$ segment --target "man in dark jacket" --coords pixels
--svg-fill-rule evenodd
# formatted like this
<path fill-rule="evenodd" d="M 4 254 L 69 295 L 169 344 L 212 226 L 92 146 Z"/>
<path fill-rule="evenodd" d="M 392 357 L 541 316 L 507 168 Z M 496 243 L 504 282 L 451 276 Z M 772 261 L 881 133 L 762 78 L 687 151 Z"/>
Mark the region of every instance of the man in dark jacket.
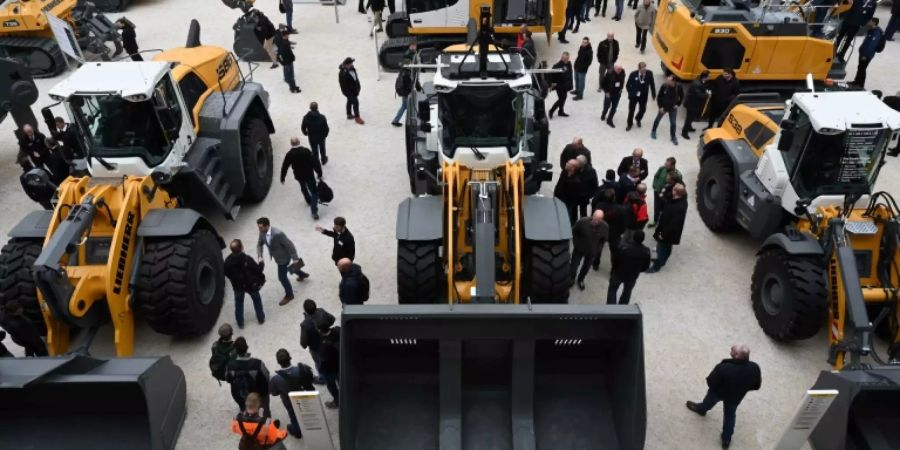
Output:
<path fill-rule="evenodd" d="M 351 260 L 355 259 L 355 241 L 353 235 L 347 227 L 345 218 L 338 216 L 333 221 L 333 226 L 331 231 L 317 225 L 315 228 L 316 231 L 333 239 L 333 248 L 331 257 L 335 264 L 340 260 L 346 258 Z"/>
<path fill-rule="evenodd" d="M 353 63 L 356 61 L 348 56 L 339 67 L 339 83 L 342 93 L 346 98 L 346 109 L 347 119 L 353 119 L 359 124 L 365 124 L 364 120 L 360 117 L 358 97 L 361 89 L 359 78 Z"/>
<path fill-rule="evenodd" d="M 280 4 L 280 9 L 285 15 L 287 29 L 290 34 L 297 34 L 297 30 L 293 26 L 293 0 L 278 0 Z"/>
<path fill-rule="evenodd" d="M 603 211 L 598 209 L 593 212 L 591 217 L 584 217 L 576 221 L 572 229 L 572 254 L 570 266 L 571 277 L 577 280 L 577 285 L 580 290 L 585 290 L 584 280 L 590 266 L 601 249 L 608 237 L 609 229 L 608 224 L 603 220 L 604 216 Z"/>
<path fill-rule="evenodd" d="M 620 203 L 624 203 L 627 196 L 636 190 L 637 186 L 640 182 L 639 175 L 639 167 L 631 166 L 627 174 L 621 176 L 617 184 L 619 189 L 616 192 L 616 201 Z"/>
<path fill-rule="evenodd" d="M 263 309 L 262 300 L 259 292 L 265 281 L 261 265 L 244 252 L 244 248 L 240 239 L 235 239 L 230 244 L 231 253 L 224 261 L 224 271 L 226 276 L 232 284 L 234 294 L 236 323 L 239 328 L 244 329 L 244 303 L 245 293 L 250 295 L 257 319 L 260 324 L 265 323 L 265 314 Z"/>
<path fill-rule="evenodd" d="M 341 275 L 341 281 L 339 285 L 339 299 L 343 305 L 361 305 L 367 300 L 366 295 L 365 277 L 360 266 L 354 263 L 348 258 L 344 258 L 337 261 L 337 267 Z"/>
<path fill-rule="evenodd" d="M 861 27 L 867 24 L 874 16 L 877 6 L 877 0 L 854 0 L 849 12 L 845 13 L 843 20 L 841 23 L 838 35 L 834 42 L 834 48 L 837 49 L 836 54 L 836 58 L 846 62 L 846 54 L 852 42 L 855 38 Z"/>
<path fill-rule="evenodd" d="M 619 43 L 614 37 L 614 33 L 609 32 L 606 39 L 598 43 L 597 50 L 597 61 L 599 68 L 599 76 L 600 84 L 597 91 L 601 93 L 604 89 L 602 84 L 603 80 L 607 73 L 613 70 L 614 65 L 618 59 L 619 53 Z"/>
<path fill-rule="evenodd" d="M 885 41 L 892 41 L 895 33 L 900 27 L 900 1 L 893 1 L 891 5 L 891 15 L 888 23 L 885 29 Z"/>
<path fill-rule="evenodd" d="M 325 406 L 330 409 L 335 409 L 339 407 L 339 390 L 338 385 L 340 369 L 340 336 L 341 328 L 338 326 L 332 326 L 326 322 L 317 324 L 319 332 L 322 338 L 320 349 L 320 374 L 324 381 L 329 392 L 333 396 L 333 401 L 329 402 L 325 402 Z"/>
<path fill-rule="evenodd" d="M 677 110 L 683 101 L 683 90 L 676 82 L 673 75 L 668 75 L 664 84 L 660 89 L 657 101 L 658 101 L 659 111 L 654 121 L 651 133 L 651 138 L 656 139 L 656 131 L 661 120 L 664 115 L 668 115 L 670 123 L 670 138 L 673 145 L 678 145 L 676 134 L 677 124 Z"/>
<path fill-rule="evenodd" d="M 45 344 L 41 337 L 41 329 L 30 318 L 25 315 L 24 308 L 18 299 L 8 299 L 1 309 L 0 314 L 0 326 L 7 332 L 14 343 L 24 348 L 25 357 L 41 357 L 48 356 L 48 352 Z"/>
<path fill-rule="evenodd" d="M 724 112 L 730 104 L 739 93 L 739 83 L 732 69 L 725 69 L 719 77 L 711 81 L 710 94 L 710 101 L 708 119 L 708 128 L 711 128 Z"/>
<path fill-rule="evenodd" d="M 282 28 L 278 30 L 280 38 L 276 40 L 277 52 L 277 62 L 281 64 L 283 69 L 283 76 L 284 80 L 289 86 L 290 92 L 295 93 L 300 93 L 301 89 L 296 84 L 294 70 L 294 66 L 295 56 L 291 47 L 291 43 L 288 38 L 291 33 L 288 28 Z"/>
<path fill-rule="evenodd" d="M 736 418 L 736 409 L 749 391 L 759 390 L 761 386 L 761 372 L 759 367 L 756 363 L 749 360 L 750 350 L 746 345 L 733 345 L 730 354 L 731 358 L 722 360 L 713 370 L 707 378 L 708 391 L 703 401 L 699 404 L 688 400 L 685 405 L 689 410 L 701 416 L 705 416 L 707 412 L 719 402 L 723 402 L 724 413 L 723 430 L 721 434 L 721 443 L 723 448 L 729 448 L 734 430 Z"/>
<path fill-rule="evenodd" d="M 564 171 L 566 162 L 572 159 L 576 159 L 580 155 L 586 156 L 587 165 L 592 165 L 591 160 L 591 151 L 585 147 L 583 143 L 583 139 L 580 137 L 575 137 L 571 143 L 565 146 L 561 153 L 560 160 L 560 169 Z"/>
<path fill-rule="evenodd" d="M 685 187 L 683 184 L 675 184 L 672 190 L 672 200 L 667 202 L 660 216 L 654 236 L 657 242 L 657 258 L 651 268 L 647 270 L 647 273 L 656 273 L 665 265 L 671 254 L 674 245 L 679 245 L 684 226 L 687 210 L 687 201 Z"/>
<path fill-rule="evenodd" d="M 85 157 L 80 140 L 74 127 L 66 122 L 62 117 L 55 117 L 54 121 L 55 127 L 51 132 L 51 136 L 57 140 L 63 147 L 63 154 L 68 163 L 75 159 L 80 159 Z"/>
<path fill-rule="evenodd" d="M 690 139 L 689 133 L 696 131 L 693 127 L 692 123 L 702 116 L 709 94 L 708 88 L 709 70 L 704 70 L 697 79 L 692 82 L 688 90 L 684 104 L 686 113 L 681 135 L 686 140 Z"/>
<path fill-rule="evenodd" d="M 522 56 L 524 64 L 526 69 L 532 68 L 537 57 L 538 57 L 536 48 L 532 37 L 532 33 L 529 29 L 524 32 L 524 38 L 522 46 Z"/>
<path fill-rule="evenodd" d="M 624 205 L 616 200 L 616 191 L 612 189 L 607 189 L 604 191 L 600 191 L 592 202 L 592 206 L 593 210 L 602 210 L 604 213 L 604 221 L 609 225 L 609 232 L 607 243 L 611 252 L 617 251 L 620 246 L 622 236 L 626 229 L 626 218 Z M 598 251 L 595 257 L 592 265 L 594 270 L 599 270 L 599 267 L 602 254 L 602 246 Z"/>
<path fill-rule="evenodd" d="M 601 116 L 601 120 L 605 120 L 608 126 L 615 128 L 613 120 L 625 83 L 625 74 L 623 69 L 620 65 L 616 64 L 613 70 L 608 72 L 602 80 L 602 88 L 604 92 L 604 99 L 603 110 Z"/>
<path fill-rule="evenodd" d="M 554 69 L 560 69 L 563 71 L 555 75 L 552 87 L 556 92 L 557 96 L 557 100 L 551 107 L 549 111 L 549 119 L 553 117 L 555 111 L 558 109 L 560 117 L 568 117 L 569 115 L 565 113 L 565 104 L 568 93 L 572 88 L 573 67 L 570 61 L 568 52 L 563 52 L 559 61 L 551 67 Z"/>
<path fill-rule="evenodd" d="M 310 109 L 306 114 L 301 123 L 301 132 L 308 137 L 311 149 L 316 159 L 321 162 L 321 165 L 326 165 L 328 161 L 326 153 L 326 139 L 330 131 L 326 117 L 319 112 L 317 102 L 310 102 Z"/>
<path fill-rule="evenodd" d="M 301 329 L 300 346 L 305 349 L 308 348 L 311 356 L 316 366 L 316 370 L 320 372 L 320 359 L 319 355 L 322 338 L 318 330 L 318 324 L 324 324 L 330 327 L 335 321 L 335 317 L 324 309 L 318 308 L 316 303 L 312 299 L 308 299 L 303 302 L 304 315 L 304 319 L 301 325 Z"/>
<path fill-rule="evenodd" d="M 287 153 L 282 163 L 280 180 L 283 185 L 289 168 L 293 169 L 294 177 L 300 185 L 301 192 L 306 202 L 310 207 L 313 219 L 318 221 L 318 194 L 316 180 L 317 176 L 320 180 L 323 175 L 319 160 L 315 157 L 310 149 L 301 146 L 299 138 L 292 136 L 291 141 L 292 148 Z"/>
<path fill-rule="evenodd" d="M 651 258 L 650 249 L 643 245 L 645 237 L 644 231 L 637 231 L 633 233 L 631 241 L 623 243 L 619 250 L 611 253 L 612 266 L 607 295 L 607 304 L 629 304 L 632 291 L 640 274 L 650 268 Z M 618 290 L 620 285 L 624 285 L 621 296 L 617 299 Z"/>
<path fill-rule="evenodd" d="M 252 9 L 249 14 L 256 16 L 256 25 L 254 32 L 260 43 L 262 43 L 265 51 L 269 56 L 273 63 L 271 67 L 273 69 L 278 67 L 277 58 L 273 46 L 275 38 L 277 33 L 277 29 L 267 16 L 257 9 Z"/>
<path fill-rule="evenodd" d="M 268 417 L 272 416 L 269 407 L 269 373 L 264 363 L 260 360 L 251 356 L 248 350 L 248 345 L 244 337 L 237 337 L 233 345 L 237 353 L 236 358 L 229 361 L 226 370 L 225 379 L 231 386 L 232 397 L 241 409 L 250 393 L 255 393 L 260 396 L 265 410 L 264 414 Z"/>
<path fill-rule="evenodd" d="M 583 99 L 584 91 L 587 73 L 590 65 L 592 64 L 594 55 L 590 41 L 588 37 L 584 37 L 580 46 L 578 52 L 574 65 L 575 79 L 575 90 L 570 92 L 576 96 L 572 99 L 576 101 Z"/>
<path fill-rule="evenodd" d="M 577 197 L 578 218 L 587 217 L 588 206 L 597 191 L 599 183 L 598 176 L 596 171 L 588 162 L 586 155 L 580 155 L 575 158 L 579 165 L 578 171 L 580 172 L 581 182 Z"/>
<path fill-rule="evenodd" d="M 618 166 L 616 172 L 621 177 L 629 173 L 631 167 L 639 167 L 639 180 L 644 181 L 648 175 L 648 162 L 643 156 L 643 149 L 639 148 L 635 148 L 630 157 L 624 157 Z"/>
<path fill-rule="evenodd" d="M 136 39 L 136 34 L 135 29 L 136 27 L 133 22 L 124 17 L 122 17 L 115 22 L 116 28 L 121 29 L 122 46 L 132 60 L 137 62 L 144 61 L 142 57 L 139 53 L 139 48 Z"/>
<path fill-rule="evenodd" d="M 639 62 L 638 69 L 629 74 L 626 85 L 629 101 L 626 132 L 630 130 L 635 121 L 639 129 L 641 126 L 641 121 L 645 114 L 648 98 L 651 97 L 656 101 L 657 96 L 654 78 L 652 72 L 646 69 L 646 62 Z M 637 105 L 637 114 L 635 117 L 635 111 Z"/>
<path fill-rule="evenodd" d="M 869 22 L 870 27 L 859 49 L 859 57 L 857 71 L 854 81 L 855 85 L 860 88 L 864 88 L 865 86 L 867 67 L 876 54 L 884 49 L 885 41 L 884 33 L 878 25 L 880 20 L 874 16 Z"/>
<path fill-rule="evenodd" d="M 583 187 L 582 180 L 582 174 L 580 170 L 580 164 L 575 158 L 567 162 L 565 168 L 561 173 L 554 190 L 554 196 L 563 202 L 566 206 L 570 221 L 570 224 L 574 224 L 577 217 L 577 208 Z"/>
<path fill-rule="evenodd" d="M 293 408 L 293 404 L 288 394 L 297 391 L 314 391 L 312 369 L 304 363 L 291 364 L 291 357 L 288 351 L 282 348 L 276 351 L 276 360 L 280 367 L 271 378 L 269 382 L 269 395 L 279 397 L 287 411 L 290 421 L 286 428 L 289 433 L 296 438 L 302 438 L 302 431 Z"/>

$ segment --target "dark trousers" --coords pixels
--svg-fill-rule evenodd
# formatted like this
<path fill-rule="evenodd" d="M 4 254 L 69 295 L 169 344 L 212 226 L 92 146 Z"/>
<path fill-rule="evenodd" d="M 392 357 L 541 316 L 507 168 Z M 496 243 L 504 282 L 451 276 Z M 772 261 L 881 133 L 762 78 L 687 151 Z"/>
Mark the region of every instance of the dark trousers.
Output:
<path fill-rule="evenodd" d="M 608 0 L 595 0 L 595 16 L 601 14 L 605 17 L 606 15 Z"/>
<path fill-rule="evenodd" d="M 656 250 L 657 250 L 657 258 L 653 264 L 650 270 L 657 271 L 664 266 L 671 255 L 673 249 L 673 245 L 668 243 L 658 242 Z"/>
<path fill-rule="evenodd" d="M 664 199 L 661 191 L 654 191 L 653 200 L 654 198 L 653 207 L 653 222 L 657 223 L 661 214 L 662 210 L 664 209 L 665 203 Z"/>
<path fill-rule="evenodd" d="M 280 396 L 283 404 L 288 414 L 290 423 L 286 427 L 287 431 L 293 436 L 298 437 L 303 436 L 292 404 L 290 398 L 286 393 Z"/>
<path fill-rule="evenodd" d="M 625 305 L 629 304 L 632 291 L 636 283 L 637 278 L 628 279 L 620 277 L 614 270 L 610 276 L 607 297 L 607 304 L 620 304 Z M 624 285 L 622 294 L 617 301 L 617 296 L 618 290 L 621 285 Z"/>
<path fill-rule="evenodd" d="M 615 5 L 616 9 L 615 16 L 613 17 L 621 19 L 623 13 L 624 7 L 624 0 L 615 0 Z"/>
<path fill-rule="evenodd" d="M 568 216 L 570 220 L 570 226 L 573 226 L 576 221 L 578 217 L 578 204 L 574 202 L 569 201 L 564 203 L 567 210 Z"/>
<path fill-rule="evenodd" d="M 885 29 L 884 34 L 884 38 L 889 41 L 893 40 L 894 35 L 897 30 L 900 29 L 900 14 L 893 14 L 890 19 Z"/>
<path fill-rule="evenodd" d="M 292 90 L 297 88 L 295 80 L 294 70 L 293 63 L 283 63 L 282 66 L 283 72 L 283 76 L 284 80 Z"/>
<path fill-rule="evenodd" d="M 332 396 L 335 403 L 339 403 L 338 373 L 322 372 L 320 370 L 320 376 L 323 380 L 329 392 Z"/>
<path fill-rule="evenodd" d="M 364 0 L 359 0 L 358 5 L 358 12 L 364 14 L 365 14 L 366 10 L 365 9 L 365 4 Z"/>
<path fill-rule="evenodd" d="M 312 179 L 304 181 L 298 180 L 303 198 L 310 207 L 312 214 L 317 214 L 318 208 L 318 198 L 317 185 L 315 179 Z"/>
<path fill-rule="evenodd" d="M 684 123 L 682 129 L 682 133 L 685 134 L 693 130 L 693 123 L 699 115 L 698 111 L 696 111 L 688 107 L 685 111 L 686 111 Z"/>
<path fill-rule="evenodd" d="M 641 52 L 645 51 L 647 41 L 648 29 L 642 29 L 636 26 L 636 43 L 635 47 L 640 49 Z"/>
<path fill-rule="evenodd" d="M 589 269 L 592 264 L 595 257 L 596 251 L 588 253 L 582 251 L 577 248 L 573 248 L 570 266 L 571 277 L 580 282 L 584 280 Z M 602 248 L 602 244 L 598 247 Z"/>
<path fill-rule="evenodd" d="M 856 75 L 854 80 L 854 84 L 860 88 L 864 88 L 865 86 L 867 66 L 871 63 L 871 59 L 864 56 L 860 55 L 858 62 L 858 66 Z M 899 2 L 900 0 L 894 0 Z"/>
<path fill-rule="evenodd" d="M 321 162 L 327 160 L 325 138 L 316 138 L 310 137 L 309 141 L 311 149 L 315 158 Z"/>
<path fill-rule="evenodd" d="M 131 57 L 132 61 L 139 62 L 145 61 L 144 60 L 140 54 L 134 53 L 135 54 L 131 54 L 130 59 Z"/>
<path fill-rule="evenodd" d="M 855 25 L 846 25 L 842 24 L 838 36 L 835 41 L 834 48 L 837 49 L 837 55 L 841 60 L 845 60 L 845 55 L 859 30 L 861 26 Z"/>
<path fill-rule="evenodd" d="M 390 14 L 393 14 L 395 11 L 396 6 L 395 5 L 395 0 L 387 0 L 387 6 Z"/>
<path fill-rule="evenodd" d="M 641 98 L 635 97 L 629 97 L 627 125 L 631 127 L 635 119 L 639 124 L 644 116 L 646 111 L 647 101 L 646 97 Z M 635 117 L 635 110 L 637 106 L 637 114 Z"/>
<path fill-rule="evenodd" d="M 662 111 L 658 113 L 653 123 L 652 132 L 655 133 L 661 120 L 664 115 L 668 115 L 670 124 L 670 136 L 671 140 L 676 141 L 677 117 L 677 109 L 673 107 L 673 108 L 668 111 Z"/>
<path fill-rule="evenodd" d="M 346 113 L 348 117 L 359 117 L 359 105 L 358 96 L 347 96 L 346 107 Z"/>
<path fill-rule="evenodd" d="M 736 412 L 739 402 L 734 402 L 726 401 L 722 399 L 710 390 L 708 390 L 704 399 L 698 406 L 701 412 L 707 412 L 715 406 L 719 401 L 723 402 L 723 428 L 721 438 L 722 442 L 730 442 L 733 434 L 736 422 Z"/>
<path fill-rule="evenodd" d="M 291 283 L 288 277 L 288 264 L 283 264 L 285 265 L 278 264 L 277 267 L 278 278 L 284 289 L 285 293 L 285 297 L 293 298 L 294 296 Z"/>
<path fill-rule="evenodd" d="M 621 235 L 614 235 L 610 234 L 607 241 L 605 242 L 609 247 L 611 252 L 617 252 L 621 243 Z M 603 242 L 598 246 L 598 250 L 594 256 L 593 264 L 592 265 L 595 270 L 598 270 L 600 264 L 603 251 Z"/>
<path fill-rule="evenodd" d="M 550 109 L 549 114 L 551 115 L 558 109 L 560 113 L 565 113 L 565 104 L 567 99 L 568 91 L 564 89 L 557 88 L 555 91 L 558 98 L 556 102 L 554 102 Z"/>
<path fill-rule="evenodd" d="M 235 316 L 236 322 L 241 328 L 244 324 L 244 304 L 245 294 L 249 294 L 253 304 L 257 320 L 260 322 L 264 321 L 265 317 L 261 297 L 259 291 L 245 291 L 234 289 L 235 307 Z"/>
<path fill-rule="evenodd" d="M 604 102 L 603 106 L 602 117 L 606 117 L 607 122 L 612 122 L 613 117 L 615 113 L 621 96 L 621 92 L 612 94 L 608 93 L 604 96 Z"/>

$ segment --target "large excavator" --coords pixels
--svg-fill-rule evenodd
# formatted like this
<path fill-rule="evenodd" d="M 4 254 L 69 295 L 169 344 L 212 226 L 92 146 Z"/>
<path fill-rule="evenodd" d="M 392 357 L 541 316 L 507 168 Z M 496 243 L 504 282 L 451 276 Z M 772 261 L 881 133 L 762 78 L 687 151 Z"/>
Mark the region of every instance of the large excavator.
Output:
<path fill-rule="evenodd" d="M 398 214 L 398 305 L 347 305 L 342 314 L 340 441 L 343 449 L 377 450 L 398 449 L 641 449 L 644 445 L 646 422 L 641 316 L 638 306 L 568 305 L 570 224 L 564 207 L 557 199 L 526 194 L 526 165 L 540 166 L 545 158 L 534 153 L 539 114 L 531 100 L 533 71 L 525 70 L 519 54 L 494 47 L 489 8 L 481 10 L 477 39 L 469 46 L 451 46 L 437 56 L 437 64 L 413 64 L 414 71 L 437 70 L 415 100 L 421 105 L 407 124 L 427 145 L 419 150 L 437 152 L 440 193 L 425 193 L 401 202 Z M 419 163 L 413 176 L 433 177 L 429 167 Z M 538 166 L 536 187 L 549 171 Z"/>
<path fill-rule="evenodd" d="M 738 228 L 763 241 L 750 283 L 753 311 L 763 331 L 775 340 L 788 341 L 813 337 L 825 323 L 829 341 L 827 360 L 835 370 L 821 373 L 814 389 L 838 389 L 839 396 L 810 438 L 817 449 L 888 448 L 900 441 L 900 412 L 895 405 L 900 396 L 900 335 L 898 301 L 900 294 L 900 209 L 888 193 L 872 191 L 888 150 L 900 140 L 900 114 L 866 91 L 812 91 L 812 78 L 808 79 L 809 92 L 795 93 L 790 101 L 782 104 L 775 95 L 739 95 L 717 127 L 706 132 L 698 149 L 701 165 L 697 186 L 697 207 L 705 226 L 717 232 Z M 880 356 L 874 337 L 876 331 L 889 342 L 885 358 Z"/>
<path fill-rule="evenodd" d="M 37 78 L 53 77 L 63 72 L 67 68 L 65 58 L 55 39 L 46 15 L 51 14 L 69 23 L 75 34 L 75 42 L 83 51 L 87 60 L 108 60 L 122 52 L 121 40 L 113 23 L 103 15 L 96 13 L 95 7 L 89 3 L 79 6 L 77 0 L 14 0 L 3 2 L 0 6 L 0 22 L 4 26 L 0 30 L 0 56 L 16 59 L 30 69 L 33 76 Z"/>

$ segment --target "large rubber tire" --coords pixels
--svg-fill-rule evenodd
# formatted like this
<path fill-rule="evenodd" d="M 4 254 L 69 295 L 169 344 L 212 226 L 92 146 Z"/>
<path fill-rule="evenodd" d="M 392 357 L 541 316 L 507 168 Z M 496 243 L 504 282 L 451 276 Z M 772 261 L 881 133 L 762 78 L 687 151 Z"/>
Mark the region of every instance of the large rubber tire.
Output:
<path fill-rule="evenodd" d="M 244 190 L 242 196 L 243 202 L 256 203 L 264 200 L 271 187 L 274 169 L 273 152 L 270 135 L 263 119 L 253 116 L 248 116 L 244 121 L 241 131 L 241 148 L 245 181 Z"/>
<path fill-rule="evenodd" d="M 696 191 L 697 207 L 700 216 L 705 225 L 713 232 L 722 232 L 734 229 L 736 225 L 736 211 L 735 178 L 733 166 L 729 158 L 723 154 L 714 154 L 704 160 L 699 171 Z"/>
<path fill-rule="evenodd" d="M 790 255 L 781 249 L 765 250 L 757 259 L 752 277 L 751 295 L 754 313 L 760 326 L 766 334 L 774 339 L 782 341 L 806 339 L 816 334 L 826 318 L 828 303 L 828 294 L 823 263 L 810 258 Z"/>
<path fill-rule="evenodd" d="M 224 288 L 224 264 L 218 239 L 210 230 L 196 229 L 188 236 L 173 238 L 161 238 L 146 240 L 139 270 L 135 300 L 138 312 L 154 330 L 162 334 L 180 336 L 197 336 L 207 332 L 215 325 L 223 304 Z"/>
<path fill-rule="evenodd" d="M 570 270 L 569 241 L 556 241 L 554 242 L 527 242 L 526 247 L 526 271 L 523 275 L 525 282 L 525 294 L 530 297 L 532 303 L 568 303 L 569 290 L 572 285 Z"/>
<path fill-rule="evenodd" d="M 0 251 L 0 307 L 5 306 L 9 300 L 18 300 L 24 309 L 25 315 L 45 333 L 45 325 L 37 295 L 37 289 L 32 273 L 33 264 L 42 251 L 42 241 L 31 239 L 17 239 L 13 238 Z"/>
<path fill-rule="evenodd" d="M 398 241 L 397 275 L 398 297 L 400 304 L 424 303 L 443 303 L 446 297 L 446 293 L 443 288 L 445 284 L 445 274 L 440 254 L 440 243 L 431 241 Z"/>

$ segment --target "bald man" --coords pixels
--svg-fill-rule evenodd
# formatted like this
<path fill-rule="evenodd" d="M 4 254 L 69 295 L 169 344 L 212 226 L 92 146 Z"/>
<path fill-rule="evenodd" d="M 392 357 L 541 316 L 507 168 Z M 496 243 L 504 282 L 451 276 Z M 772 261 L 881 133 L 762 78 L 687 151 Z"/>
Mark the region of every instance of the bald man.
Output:
<path fill-rule="evenodd" d="M 731 442 L 736 420 L 736 409 L 746 394 L 750 391 L 759 390 L 761 386 L 761 371 L 757 364 L 749 360 L 750 350 L 746 345 L 732 345 L 730 352 L 730 359 L 725 359 L 715 366 L 707 378 L 708 390 L 704 399 L 700 404 L 688 400 L 685 405 L 689 410 L 701 416 L 705 416 L 707 412 L 719 402 L 723 402 L 723 430 L 720 437 L 722 448 L 728 448 Z"/>
<path fill-rule="evenodd" d="M 671 255 L 673 246 L 679 245 L 685 222 L 687 210 L 687 202 L 685 185 L 678 183 L 674 185 L 672 192 L 672 201 L 667 203 L 660 216 L 654 236 L 657 242 L 657 258 L 647 273 L 656 273 L 664 266 Z"/>
<path fill-rule="evenodd" d="M 369 280 L 363 273 L 361 267 L 348 258 L 343 258 L 337 261 L 337 267 L 342 277 L 339 287 L 339 299 L 343 305 L 353 304 L 360 305 L 369 299 Z"/>
<path fill-rule="evenodd" d="M 588 166 L 592 166 L 591 159 L 591 153 L 589 149 L 584 146 L 583 139 L 580 137 L 575 137 L 571 143 L 566 145 L 562 151 L 560 157 L 560 168 L 564 169 L 566 164 L 569 160 L 577 158 L 580 155 L 584 155 L 587 159 Z"/>
<path fill-rule="evenodd" d="M 313 219 L 318 221 L 318 194 L 316 180 L 317 176 L 320 180 L 323 175 L 319 159 L 314 156 L 311 150 L 300 145 L 300 141 L 298 137 L 292 137 L 290 141 L 291 143 L 291 148 L 287 153 L 282 164 L 280 178 L 281 184 L 284 184 L 289 167 L 292 168 L 295 180 L 299 183 L 301 192 L 305 201 L 310 208 Z"/>
<path fill-rule="evenodd" d="M 584 217 L 575 222 L 572 231 L 573 237 L 572 241 L 573 247 L 570 267 L 571 277 L 576 279 L 577 286 L 581 290 L 585 289 L 584 280 L 593 261 L 608 238 L 609 228 L 604 220 L 604 212 L 596 209 L 590 217 Z"/>
<path fill-rule="evenodd" d="M 635 148 L 630 157 L 624 157 L 621 161 L 616 172 L 621 177 L 627 175 L 629 172 L 631 167 L 638 167 L 640 171 L 639 174 L 639 179 L 642 183 L 647 177 L 649 172 L 648 169 L 648 164 L 647 160 L 643 158 L 644 152 L 642 148 Z"/>

